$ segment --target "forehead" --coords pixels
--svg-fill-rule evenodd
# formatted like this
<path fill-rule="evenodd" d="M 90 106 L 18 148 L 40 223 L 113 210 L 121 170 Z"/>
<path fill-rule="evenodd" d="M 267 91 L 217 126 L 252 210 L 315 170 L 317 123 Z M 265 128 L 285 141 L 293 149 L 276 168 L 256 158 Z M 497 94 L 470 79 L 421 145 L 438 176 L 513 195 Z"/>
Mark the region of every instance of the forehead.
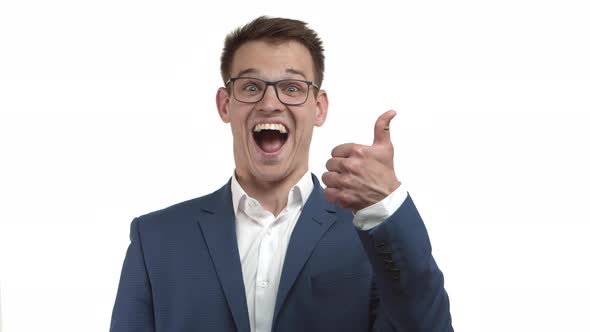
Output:
<path fill-rule="evenodd" d="M 302 44 L 296 41 L 288 41 L 277 43 L 271 43 L 264 41 L 252 41 L 246 43 L 239 47 L 234 55 L 232 66 L 230 71 L 231 77 L 239 76 L 245 72 L 258 77 L 271 80 L 283 78 L 289 73 L 289 77 L 296 76 L 300 76 L 307 80 L 313 80 L 313 61 L 309 50 Z M 293 74 L 297 72 L 302 74 Z"/>

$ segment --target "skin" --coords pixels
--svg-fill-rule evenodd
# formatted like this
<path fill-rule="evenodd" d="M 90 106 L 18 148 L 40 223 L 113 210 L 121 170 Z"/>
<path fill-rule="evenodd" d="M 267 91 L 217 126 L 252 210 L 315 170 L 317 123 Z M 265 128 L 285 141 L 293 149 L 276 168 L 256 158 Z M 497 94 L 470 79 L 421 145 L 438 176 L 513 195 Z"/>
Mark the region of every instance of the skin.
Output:
<path fill-rule="evenodd" d="M 315 96 L 311 90 L 308 99 L 302 106 L 286 106 L 278 100 L 273 87 L 269 86 L 263 99 L 255 104 L 241 103 L 230 96 L 226 88 L 218 88 L 216 101 L 219 115 L 223 121 L 230 124 L 233 136 L 233 145 L 237 179 L 246 193 L 258 200 L 265 209 L 277 216 L 286 205 L 289 191 L 308 170 L 309 150 L 314 127 L 323 125 L 328 112 L 328 98 L 326 92 L 322 90 Z M 276 44 L 272 44 L 262 41 L 252 41 L 244 44 L 236 51 L 230 72 L 231 77 L 244 76 L 253 77 L 271 81 L 290 78 L 314 81 L 313 63 L 310 52 L 301 44 L 293 41 Z M 289 137 L 277 158 L 267 158 L 258 151 L 252 135 L 253 126 L 260 121 L 284 123 L 289 132 Z"/>
<path fill-rule="evenodd" d="M 368 207 L 382 200 L 399 187 L 401 183 L 396 176 L 393 162 L 394 150 L 390 137 L 390 121 L 397 115 L 396 111 L 391 110 L 384 113 L 377 119 L 374 129 L 374 142 L 371 146 L 351 143 L 339 145 L 332 150 L 332 158 L 327 161 L 326 165 L 327 171 L 322 176 L 322 180 L 326 186 L 324 193 L 328 200 L 343 208 L 350 208 L 355 213 L 363 208 Z"/>
<path fill-rule="evenodd" d="M 278 101 L 273 87 L 269 86 L 263 99 L 255 104 L 241 103 L 234 99 L 226 88 L 219 88 L 215 97 L 220 118 L 231 126 L 237 179 L 247 194 L 259 201 L 262 206 L 276 216 L 287 204 L 288 192 L 308 170 L 309 152 L 314 127 L 321 127 L 326 119 L 329 104 L 326 91 L 321 90 L 315 95 L 311 90 L 307 102 L 297 106 L 287 106 Z M 395 174 L 393 163 L 393 147 L 389 134 L 389 123 L 397 112 L 389 111 L 379 117 L 375 125 L 375 138 L 372 146 L 349 143 L 340 145 L 333 149 L 331 159 L 326 163 L 327 172 L 323 174 L 322 180 L 326 186 L 325 193 L 328 200 L 342 207 L 351 209 L 355 212 L 380 201 L 401 185 Z M 250 41 L 236 50 L 229 77 L 248 76 L 270 81 L 291 78 L 314 81 L 313 60 L 308 50 L 300 42 L 289 41 L 276 44 L 263 41 Z M 254 125 L 261 122 L 278 122 L 284 124 L 289 132 L 289 137 L 278 156 L 266 156 L 258 150 L 252 135 Z"/>

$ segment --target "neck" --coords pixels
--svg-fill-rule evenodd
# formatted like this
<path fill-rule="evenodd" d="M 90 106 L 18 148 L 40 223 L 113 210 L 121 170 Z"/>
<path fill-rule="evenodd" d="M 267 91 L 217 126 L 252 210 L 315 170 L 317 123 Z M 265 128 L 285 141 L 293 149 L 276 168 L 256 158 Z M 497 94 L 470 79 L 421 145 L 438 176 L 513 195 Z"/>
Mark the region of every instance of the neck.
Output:
<path fill-rule="evenodd" d="M 288 202 L 288 196 L 289 192 L 297 183 L 309 169 L 305 168 L 304 169 L 295 171 L 284 178 L 276 181 L 270 181 L 254 177 L 253 175 L 236 169 L 236 177 L 240 185 L 249 196 L 254 198 L 261 204 L 263 208 L 277 216 L 286 206 Z"/>

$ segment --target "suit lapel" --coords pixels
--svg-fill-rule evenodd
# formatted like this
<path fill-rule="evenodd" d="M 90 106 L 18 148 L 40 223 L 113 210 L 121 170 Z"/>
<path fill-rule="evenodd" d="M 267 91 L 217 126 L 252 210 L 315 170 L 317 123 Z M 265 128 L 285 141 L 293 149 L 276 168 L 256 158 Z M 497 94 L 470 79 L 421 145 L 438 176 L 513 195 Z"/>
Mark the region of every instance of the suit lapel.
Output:
<path fill-rule="evenodd" d="M 200 226 L 212 259 L 234 321 L 238 331 L 250 331 L 249 322 L 245 292 L 242 274 L 235 227 L 235 217 L 232 205 L 231 182 L 228 182 L 225 186 L 210 196 L 208 202 L 201 211 L 198 221 Z"/>
<path fill-rule="evenodd" d="M 314 188 L 305 205 L 294 229 L 291 236 L 284 262 L 276 301 L 273 319 L 273 331 L 276 322 L 276 318 L 280 312 L 289 292 L 306 262 L 311 254 L 315 246 L 325 232 L 329 229 L 336 219 L 334 206 L 328 202 L 323 194 L 323 190 L 316 177 L 312 174 Z"/>

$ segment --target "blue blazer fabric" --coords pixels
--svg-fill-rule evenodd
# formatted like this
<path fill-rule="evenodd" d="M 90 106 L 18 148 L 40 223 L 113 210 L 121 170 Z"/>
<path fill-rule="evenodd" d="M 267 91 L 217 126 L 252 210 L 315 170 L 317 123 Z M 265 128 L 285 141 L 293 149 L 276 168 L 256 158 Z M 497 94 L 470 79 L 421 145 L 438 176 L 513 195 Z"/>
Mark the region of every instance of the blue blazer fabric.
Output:
<path fill-rule="evenodd" d="M 314 188 L 291 235 L 281 276 L 273 318 L 273 331 L 339 331 L 398 331 L 453 331 L 448 299 L 442 275 L 431 254 L 430 242 L 423 222 L 409 195 L 400 208 L 382 224 L 369 231 L 358 231 L 352 223 L 352 213 L 328 202 L 316 177 L 312 175 Z M 123 266 L 112 316 L 110 332 L 250 331 L 246 299 L 236 235 L 230 181 L 220 189 L 208 195 L 181 203 L 134 219 L 131 225 L 131 240 Z"/>

